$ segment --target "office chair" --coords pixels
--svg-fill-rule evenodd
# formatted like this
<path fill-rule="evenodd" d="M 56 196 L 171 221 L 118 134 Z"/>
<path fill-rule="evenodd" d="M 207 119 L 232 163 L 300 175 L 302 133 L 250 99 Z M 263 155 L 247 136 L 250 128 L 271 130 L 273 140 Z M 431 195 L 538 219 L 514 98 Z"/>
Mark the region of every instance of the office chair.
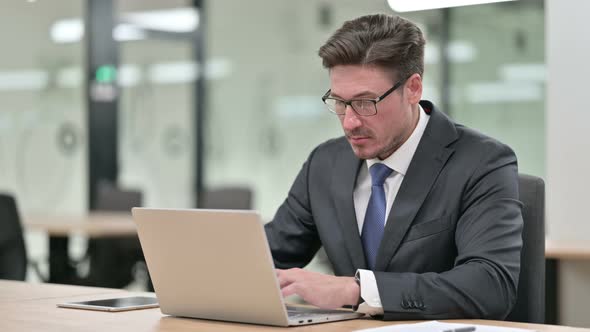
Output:
<path fill-rule="evenodd" d="M 22 229 L 15 199 L 9 195 L 0 193 L 0 279 L 19 280 L 25 280 L 27 268 L 27 256 Z"/>
<path fill-rule="evenodd" d="M 252 197 L 253 195 L 251 189 L 244 187 L 236 187 L 228 186 L 226 187 L 222 187 L 207 189 L 201 193 L 200 208 L 215 209 L 252 209 Z"/>
<path fill-rule="evenodd" d="M 89 270 L 88 277 L 81 282 L 86 285 L 115 288 L 122 288 L 128 285 L 134 278 L 134 272 L 135 265 L 139 262 L 145 261 L 137 235 L 132 237 L 113 237 L 93 239 L 89 239 L 86 257 L 89 261 Z M 142 196 L 141 192 L 132 190 L 122 190 L 109 182 L 99 182 L 97 189 L 97 194 L 94 206 L 95 211 L 113 211 L 126 212 L 130 213 L 131 207 L 137 207 L 142 205 Z"/>
<path fill-rule="evenodd" d="M 540 178 L 519 173 L 519 199 L 524 205 L 522 210 L 524 223 L 523 234 L 523 246 L 521 254 L 521 266 L 516 305 L 505 320 L 532 323 L 544 323 L 545 308 L 545 196 L 544 181 Z"/>

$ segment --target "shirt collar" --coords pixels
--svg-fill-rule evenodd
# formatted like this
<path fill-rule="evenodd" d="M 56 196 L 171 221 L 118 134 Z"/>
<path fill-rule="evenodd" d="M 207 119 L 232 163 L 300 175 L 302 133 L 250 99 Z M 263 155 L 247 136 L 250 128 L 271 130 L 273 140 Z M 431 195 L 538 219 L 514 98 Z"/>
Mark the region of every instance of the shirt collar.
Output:
<path fill-rule="evenodd" d="M 388 157 L 383 160 L 377 158 L 365 160 L 368 168 L 377 163 L 382 163 L 384 164 L 396 172 L 405 176 L 410 163 L 424 132 L 430 117 L 423 109 L 419 104 L 419 120 L 411 135 L 401 146 Z"/>

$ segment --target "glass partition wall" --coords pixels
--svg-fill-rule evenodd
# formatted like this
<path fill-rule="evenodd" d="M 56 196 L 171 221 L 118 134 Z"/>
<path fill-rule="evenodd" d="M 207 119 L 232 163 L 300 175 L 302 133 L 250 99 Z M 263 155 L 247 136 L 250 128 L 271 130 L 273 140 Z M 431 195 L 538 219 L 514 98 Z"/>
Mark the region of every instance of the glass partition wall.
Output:
<path fill-rule="evenodd" d="M 121 27 L 128 24 L 136 29 L 135 34 L 129 33 L 126 39 L 119 43 L 120 58 L 119 83 L 120 90 L 119 113 L 119 164 L 118 185 L 123 188 L 139 190 L 143 193 L 144 206 L 177 207 L 187 208 L 195 206 L 194 182 L 194 139 L 195 135 L 194 118 L 195 103 L 194 86 L 198 75 L 202 74 L 195 60 L 192 37 L 199 24 L 199 14 L 194 8 L 191 1 L 135 1 L 119 0 L 116 5 Z"/>
<path fill-rule="evenodd" d="M 324 108 L 320 98 L 329 87 L 328 73 L 321 65 L 317 50 L 345 20 L 371 13 L 393 13 L 386 1 L 312 0 L 302 3 L 285 0 L 226 0 L 204 1 L 205 11 L 195 13 L 193 0 L 115 1 L 117 24 L 112 36 L 118 41 L 119 55 L 117 82 L 119 89 L 118 130 L 118 187 L 143 191 L 144 205 L 166 207 L 195 207 L 196 139 L 198 134 L 204 137 L 202 156 L 204 187 L 247 186 L 254 192 L 253 206 L 268 222 L 285 198 L 294 179 L 312 149 L 321 142 L 342 134 L 338 119 Z M 22 1 L 2 5 L 4 49 L 0 67 L 0 190 L 15 193 L 24 214 L 83 214 L 88 208 L 88 135 L 83 71 L 85 67 L 83 20 L 86 1 L 71 0 L 66 2 Z M 449 107 L 442 110 L 457 121 L 500 139 L 514 148 L 518 156 L 521 172 L 544 176 L 544 91 L 545 81 L 543 0 L 527 0 L 447 9 L 399 13 L 421 25 L 427 39 L 424 98 L 442 106 L 447 99 Z M 204 132 L 197 133 L 195 84 L 202 74 L 206 79 L 206 90 Z M 204 67 L 195 60 L 194 30 L 204 22 L 206 63 Z M 42 237 L 28 236 L 32 256 L 44 257 L 46 245 Z M 14 38 L 14 27 L 18 27 L 18 38 Z"/>
<path fill-rule="evenodd" d="M 84 9 L 84 1 L 73 0 L 56 2 L 38 1 L 19 1 L 1 2 L 0 7 L 3 27 L 0 31 L 3 49 L 0 59 L 0 140 L 0 192 L 9 193 L 16 198 L 21 218 L 30 215 L 83 214 L 87 207 L 87 134 L 83 79 L 84 57 L 84 40 L 80 30 Z M 34 261 L 45 262 L 47 255 L 47 237 L 42 233 L 25 233 L 28 254 Z M 29 269 L 28 278 L 34 280 L 38 277 Z M 42 271 L 47 266 L 41 264 Z"/>
<path fill-rule="evenodd" d="M 450 29 L 451 45 L 456 44 L 457 59 L 450 64 L 451 96 L 451 114 L 456 121 L 477 129 L 504 142 L 514 149 L 519 161 L 519 171 L 543 177 L 545 173 L 545 88 L 546 76 L 545 59 L 544 0 L 527 0 L 456 8 L 451 11 Z"/>

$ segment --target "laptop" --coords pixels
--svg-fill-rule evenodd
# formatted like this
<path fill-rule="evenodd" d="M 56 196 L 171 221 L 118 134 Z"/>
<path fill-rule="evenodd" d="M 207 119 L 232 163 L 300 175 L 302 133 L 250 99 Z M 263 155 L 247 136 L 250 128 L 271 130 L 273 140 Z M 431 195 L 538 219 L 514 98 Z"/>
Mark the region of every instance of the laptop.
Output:
<path fill-rule="evenodd" d="M 266 236 L 260 216 L 254 211 L 234 210 L 168 209 L 133 208 L 132 212 L 147 265 L 162 313 L 175 316 L 279 326 L 303 325 L 358 318 L 364 315 L 347 310 L 323 310 L 318 308 L 297 306 L 287 308 L 284 304 Z"/>

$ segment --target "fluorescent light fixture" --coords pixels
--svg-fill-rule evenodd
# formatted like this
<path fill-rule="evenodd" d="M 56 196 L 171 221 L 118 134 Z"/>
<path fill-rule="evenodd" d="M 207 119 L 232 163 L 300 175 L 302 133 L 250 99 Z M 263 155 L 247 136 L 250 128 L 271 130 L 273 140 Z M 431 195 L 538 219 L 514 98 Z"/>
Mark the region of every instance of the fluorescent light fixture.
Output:
<path fill-rule="evenodd" d="M 57 43 L 70 43 L 79 42 L 82 38 L 84 36 L 85 30 L 82 20 L 78 19 L 66 19 L 64 20 L 60 20 L 54 23 L 51 28 L 50 33 L 52 40 Z M 145 31 L 139 27 L 130 24 L 122 23 L 116 26 L 113 30 L 113 38 L 117 41 L 132 41 L 145 39 L 146 37 Z"/>
<path fill-rule="evenodd" d="M 475 60 L 477 53 L 477 51 L 473 43 L 466 41 L 457 40 L 455 41 L 451 41 L 448 46 L 447 50 L 447 54 L 451 62 L 456 63 L 465 63 L 470 62 Z"/>
<path fill-rule="evenodd" d="M 388 0 L 387 2 L 392 9 L 397 12 L 405 12 L 426 10 L 444 8 L 455 7 L 498 2 L 515 1 L 513 0 Z"/>
<path fill-rule="evenodd" d="M 31 69 L 27 70 L 0 71 L 0 91 L 29 91 L 40 90 L 46 87 L 49 80 L 49 76 L 47 72 L 40 70 Z"/>
<path fill-rule="evenodd" d="M 122 15 L 122 20 L 126 23 L 121 23 L 116 26 L 113 31 L 113 38 L 118 41 L 128 41 L 141 40 L 147 38 L 144 29 L 169 32 L 185 33 L 194 31 L 198 27 L 199 21 L 199 14 L 196 8 L 178 8 L 140 12 L 128 13 Z M 57 43 L 68 43 L 79 42 L 84 35 L 85 30 L 83 21 L 80 19 L 71 18 L 57 21 L 51 25 L 50 33 L 51 39 Z"/>
<path fill-rule="evenodd" d="M 424 58 L 425 64 L 435 64 L 439 63 L 440 59 L 439 45 L 431 43 L 427 43 L 425 46 Z"/>
<path fill-rule="evenodd" d="M 500 77 L 507 81 L 518 81 L 541 82 L 545 82 L 546 78 L 547 72 L 545 64 L 539 63 L 524 63 L 522 64 L 506 64 L 501 66 L 500 71 Z"/>
<path fill-rule="evenodd" d="M 199 12 L 194 8 L 190 8 L 177 8 L 171 9 L 140 12 L 123 14 L 122 16 L 122 20 L 145 29 L 172 32 L 192 32 L 198 27 L 199 21 Z"/>
<path fill-rule="evenodd" d="M 475 60 L 477 56 L 477 49 L 472 42 L 463 40 L 455 40 L 450 42 L 447 48 L 447 55 L 451 63 L 467 63 L 471 62 Z M 439 45 L 435 43 L 427 43 L 425 47 L 425 64 L 436 64 L 440 62 L 440 56 Z"/>
<path fill-rule="evenodd" d="M 142 73 L 140 67 L 137 65 L 130 64 L 126 64 L 119 67 L 117 79 L 119 85 L 125 87 L 135 86 L 141 81 L 142 77 Z"/>
<path fill-rule="evenodd" d="M 283 118 L 299 119 L 310 118 L 316 118 L 323 115 L 329 114 L 326 110 L 325 106 L 320 102 L 318 102 L 317 96 L 299 95 L 294 95 L 292 96 L 281 96 L 276 99 L 274 108 L 279 116 Z"/>
<path fill-rule="evenodd" d="M 224 58 L 214 58 L 206 62 L 205 71 L 205 77 L 208 79 L 220 79 L 226 77 L 230 75 L 233 69 L 232 64 L 228 59 Z"/>
<path fill-rule="evenodd" d="M 146 39 L 146 35 L 143 29 L 131 24 L 122 23 L 117 25 L 113 31 L 113 38 L 117 41 L 130 41 L 141 40 Z"/>
<path fill-rule="evenodd" d="M 476 82 L 467 86 L 467 98 L 470 103 L 478 104 L 508 102 L 521 102 L 540 101 L 543 95 L 543 91 L 540 85 L 535 83 L 515 82 Z"/>
<path fill-rule="evenodd" d="M 82 72 L 80 67 L 66 67 L 61 69 L 57 72 L 56 79 L 57 85 L 60 87 L 69 88 L 82 87 Z"/>
<path fill-rule="evenodd" d="M 192 62 L 172 62 L 168 63 L 161 63 L 152 65 L 148 72 L 148 79 L 152 82 L 158 84 L 170 84 L 187 83 L 195 81 L 198 76 L 198 67 L 196 63 Z"/>
<path fill-rule="evenodd" d="M 53 41 L 57 43 L 69 43 L 76 42 L 80 40 L 84 34 L 84 27 L 82 21 L 79 19 L 66 19 L 57 21 L 50 27 L 50 35 Z"/>
<path fill-rule="evenodd" d="M 150 82 L 158 84 L 178 84 L 194 82 L 202 72 L 201 67 L 199 64 L 192 62 L 168 62 L 166 63 L 158 63 L 151 66 L 148 70 L 147 76 Z M 204 73 L 207 79 L 220 79 L 229 76 L 233 70 L 232 63 L 225 58 L 215 58 L 206 62 Z"/>

